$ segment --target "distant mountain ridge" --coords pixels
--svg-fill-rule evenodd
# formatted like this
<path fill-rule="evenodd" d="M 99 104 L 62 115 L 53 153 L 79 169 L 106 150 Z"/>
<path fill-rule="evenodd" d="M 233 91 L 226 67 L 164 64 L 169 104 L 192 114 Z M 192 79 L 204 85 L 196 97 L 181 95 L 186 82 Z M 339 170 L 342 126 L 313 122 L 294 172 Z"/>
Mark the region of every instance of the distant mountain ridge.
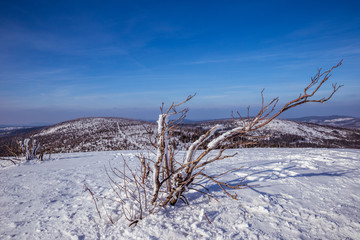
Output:
<path fill-rule="evenodd" d="M 42 127 L 29 127 L 11 126 L 3 126 L 1 127 L 0 128 L 0 137 L 8 137 L 22 135 L 29 132 L 40 129 L 44 128 Z"/>
<path fill-rule="evenodd" d="M 333 116 L 311 116 L 299 118 L 290 118 L 289 120 L 300 122 L 306 122 L 318 124 L 335 126 L 338 127 L 353 128 L 360 129 L 360 118 L 348 116 L 331 115 Z"/>

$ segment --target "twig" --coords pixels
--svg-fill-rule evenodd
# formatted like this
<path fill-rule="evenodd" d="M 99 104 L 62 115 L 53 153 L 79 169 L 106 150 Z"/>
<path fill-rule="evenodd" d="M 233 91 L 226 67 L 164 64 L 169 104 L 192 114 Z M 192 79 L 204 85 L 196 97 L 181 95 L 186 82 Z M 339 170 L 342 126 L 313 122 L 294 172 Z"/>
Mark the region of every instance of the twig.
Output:
<path fill-rule="evenodd" d="M 85 190 L 89 191 L 89 193 L 90 193 L 92 197 L 97 211 L 100 218 L 101 220 L 101 215 L 99 210 L 97 204 L 95 197 L 92 191 L 88 188 L 86 184 L 84 184 Z"/>

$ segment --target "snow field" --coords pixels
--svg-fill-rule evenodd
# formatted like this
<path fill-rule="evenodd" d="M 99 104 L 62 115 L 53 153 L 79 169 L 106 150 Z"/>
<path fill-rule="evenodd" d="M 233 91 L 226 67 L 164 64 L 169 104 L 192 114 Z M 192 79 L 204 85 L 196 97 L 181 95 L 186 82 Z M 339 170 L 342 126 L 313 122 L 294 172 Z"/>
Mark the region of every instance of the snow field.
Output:
<path fill-rule="evenodd" d="M 52 159 L 40 163 L 32 162 L 17 166 L 4 167 L 0 172 L 0 239 L 164 239 L 360 239 L 360 150 L 342 149 L 256 149 L 227 150 L 228 154 L 239 152 L 235 157 L 226 159 L 209 166 L 205 172 L 211 176 L 233 168 L 244 167 L 220 178 L 234 183 L 247 175 L 247 184 L 259 186 L 242 190 L 229 190 L 232 194 L 237 193 L 239 201 L 229 198 L 217 185 L 205 180 L 201 182 L 217 197 L 218 202 L 193 190 L 187 193 L 190 207 L 181 202 L 178 206 L 165 208 L 155 215 L 149 215 L 135 227 L 128 227 L 129 222 L 123 217 L 117 203 L 110 201 L 103 201 L 116 224 L 112 225 L 106 217 L 101 201 L 98 202 L 103 218 L 99 218 L 90 194 L 84 190 L 84 183 L 97 195 L 110 198 L 114 196 L 107 179 L 104 168 L 110 161 L 113 166 L 122 167 L 122 157 L 126 158 L 128 163 L 133 169 L 137 167 L 136 151 L 101 152 L 59 154 L 53 155 Z M 205 214 L 211 222 L 206 221 Z"/>

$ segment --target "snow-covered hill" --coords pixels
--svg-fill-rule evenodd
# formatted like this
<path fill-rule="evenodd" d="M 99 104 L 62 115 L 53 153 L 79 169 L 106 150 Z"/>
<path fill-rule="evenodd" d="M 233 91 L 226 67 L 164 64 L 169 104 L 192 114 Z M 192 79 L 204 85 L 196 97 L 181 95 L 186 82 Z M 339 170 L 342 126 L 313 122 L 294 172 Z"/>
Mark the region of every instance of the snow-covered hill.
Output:
<path fill-rule="evenodd" d="M 230 199 L 214 182 L 204 181 L 202 184 L 214 193 L 218 201 L 196 192 L 186 193 L 191 206 L 182 204 L 164 209 L 154 215 L 148 215 L 134 227 L 128 227 L 129 222 L 121 214 L 119 204 L 108 199 L 116 198 L 109 184 L 104 168 L 110 160 L 112 165 L 122 168 L 122 156 L 133 169 L 137 168 L 136 151 L 99 152 L 54 154 L 51 159 L 40 162 L 31 162 L 21 165 L 0 169 L 0 239 L 72 239 L 76 240 L 99 239 L 152 239 L 287 239 L 360 239 L 360 150 L 348 149 L 300 149 L 254 148 L 228 150 L 228 154 L 239 153 L 234 157 L 225 159 L 206 169 L 208 175 L 213 175 L 236 167 L 245 166 L 220 180 L 238 179 L 247 176 L 248 183 L 259 187 L 240 190 L 230 190 L 230 194 L 237 193 L 239 200 Z M 96 211 L 91 195 L 84 190 L 84 183 L 98 196 L 107 198 L 103 201 L 115 223 L 111 224 L 107 218 L 100 219 Z M 102 215 L 106 216 L 100 199 L 99 206 Z M 206 214 L 210 222 L 205 219 Z"/>
<path fill-rule="evenodd" d="M 83 118 L 57 124 L 49 127 L 40 129 L 22 136 L 21 135 L 16 139 L 34 138 L 41 143 L 40 151 L 48 153 L 73 152 L 102 151 L 107 150 L 129 150 L 142 149 L 151 147 L 148 140 L 149 136 L 155 137 L 157 129 L 156 123 L 120 118 Z M 331 126 L 291 121 L 287 120 L 275 119 L 270 124 L 259 130 L 253 133 L 254 135 L 267 137 L 261 141 L 255 146 L 262 147 L 305 147 L 360 148 L 360 130 L 354 129 L 340 128 Z M 222 131 L 226 131 L 234 126 L 234 122 L 228 118 L 224 120 L 206 121 L 180 125 L 178 130 L 173 134 L 171 142 L 176 145 L 178 149 L 185 149 L 202 134 L 216 124 L 220 124 L 224 127 Z M 241 146 L 241 139 L 237 139 L 229 143 L 231 148 L 237 148 Z M 8 138 L 10 144 L 6 143 L 2 143 L 0 138 L 0 145 L 12 145 L 15 149 L 17 145 L 15 138 Z M 0 155 L 6 155 L 7 151 L 0 148 Z"/>

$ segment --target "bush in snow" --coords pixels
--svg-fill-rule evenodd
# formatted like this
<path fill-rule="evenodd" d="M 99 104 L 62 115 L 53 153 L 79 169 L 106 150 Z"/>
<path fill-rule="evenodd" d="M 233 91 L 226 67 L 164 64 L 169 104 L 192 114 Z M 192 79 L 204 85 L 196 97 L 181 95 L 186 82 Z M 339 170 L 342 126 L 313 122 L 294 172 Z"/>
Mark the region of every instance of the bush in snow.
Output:
<path fill-rule="evenodd" d="M 37 159 L 42 161 L 44 153 L 43 152 L 38 154 L 38 151 L 40 147 L 40 143 L 37 142 L 36 139 L 31 139 L 27 138 L 23 140 L 25 141 L 18 141 L 17 144 L 18 142 L 16 149 L 13 149 L 6 145 L 5 146 L 8 152 L 11 157 L 0 157 L 0 160 L 7 161 L 9 161 L 16 165 L 17 163 L 21 163 L 24 157 L 26 161 Z"/>
<path fill-rule="evenodd" d="M 249 187 L 242 178 L 237 184 L 219 181 L 218 177 L 230 172 L 221 172 L 216 176 L 211 176 L 206 173 L 206 168 L 213 163 L 232 156 L 224 154 L 229 142 L 234 138 L 247 139 L 240 144 L 244 146 L 252 144 L 266 137 L 251 137 L 250 133 L 268 124 L 282 113 L 294 107 L 311 102 L 323 103 L 328 101 L 341 86 L 333 84 L 331 94 L 321 98 L 313 98 L 318 91 L 329 78 L 331 71 L 341 65 L 341 61 L 326 72 L 319 69 L 317 73 L 299 96 L 283 105 L 280 109 L 276 110 L 279 98 L 275 98 L 268 103 L 265 103 L 262 90 L 261 95 L 262 102 L 260 110 L 254 117 L 250 117 L 249 109 L 245 119 L 237 112 L 238 117 L 234 118 L 234 128 L 221 133 L 222 125 L 215 125 L 197 139 L 191 143 L 186 152 L 185 157 L 181 159 L 177 155 L 175 145 L 171 143 L 171 136 L 178 126 L 186 117 L 189 108 L 178 109 L 194 97 L 194 95 L 190 96 L 184 101 L 177 104 L 173 103 L 165 110 L 163 104 L 157 123 L 157 135 L 154 140 L 149 133 L 149 140 L 152 144 L 155 158 L 144 154 L 138 156 L 141 168 L 137 170 L 131 169 L 124 158 L 124 167 L 120 169 L 110 166 L 110 171 L 106 170 L 113 190 L 121 206 L 121 211 L 126 219 L 130 221 L 130 225 L 134 225 L 147 214 L 155 213 L 163 207 L 170 205 L 176 205 L 180 199 L 189 205 L 186 195 L 189 189 L 214 197 L 199 182 L 205 179 L 218 185 L 229 197 L 236 199 L 237 195 L 231 193 L 228 189 L 241 189 Z M 113 222 L 112 218 L 106 210 L 107 217 Z M 218 150 L 214 155 L 214 150 Z M 92 195 L 91 191 L 86 187 Z"/>
<path fill-rule="evenodd" d="M 38 159 L 42 160 L 43 153 L 38 155 L 37 153 L 40 147 L 40 143 L 37 142 L 36 139 L 31 139 L 27 138 L 23 140 L 25 141 L 19 141 L 19 144 L 22 151 L 25 156 L 25 159 L 28 160 Z"/>

